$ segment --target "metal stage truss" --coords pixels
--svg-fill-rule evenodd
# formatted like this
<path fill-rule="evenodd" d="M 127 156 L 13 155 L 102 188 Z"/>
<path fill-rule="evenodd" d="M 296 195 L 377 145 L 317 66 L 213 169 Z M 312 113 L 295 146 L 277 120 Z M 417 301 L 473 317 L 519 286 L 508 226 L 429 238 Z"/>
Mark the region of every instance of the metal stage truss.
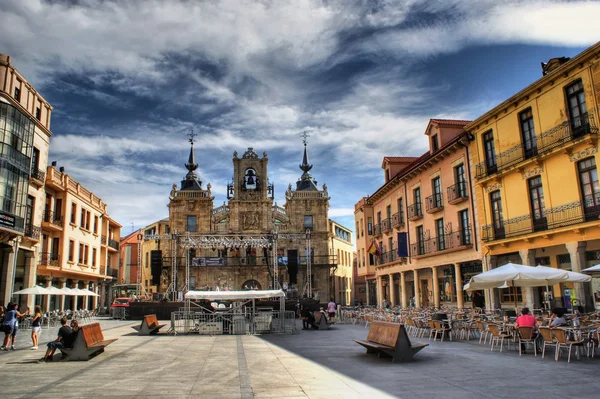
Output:
<path fill-rule="evenodd" d="M 171 281 L 167 290 L 169 298 L 177 301 L 177 252 L 178 246 L 183 249 L 221 248 L 234 249 L 246 247 L 265 248 L 273 247 L 273 274 L 272 289 L 280 289 L 277 253 L 277 239 L 306 239 L 307 277 L 303 293 L 312 298 L 312 277 L 310 230 L 302 234 L 278 234 L 277 232 L 270 234 L 195 234 L 191 233 L 179 234 L 138 234 L 138 241 L 167 240 L 171 242 L 172 261 L 171 268 Z M 190 256 L 185 256 L 186 260 L 185 271 L 184 292 L 189 291 L 190 269 Z M 141 281 L 141 242 L 138 246 L 138 285 Z"/>

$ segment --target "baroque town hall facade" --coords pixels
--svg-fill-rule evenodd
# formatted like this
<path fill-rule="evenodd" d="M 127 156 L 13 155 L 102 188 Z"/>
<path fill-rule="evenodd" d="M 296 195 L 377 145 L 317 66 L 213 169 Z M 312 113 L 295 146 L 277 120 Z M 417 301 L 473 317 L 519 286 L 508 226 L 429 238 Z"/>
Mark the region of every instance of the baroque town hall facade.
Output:
<path fill-rule="evenodd" d="M 188 172 L 180 187 L 174 185 L 170 194 L 169 213 L 170 232 L 177 235 L 204 236 L 236 236 L 261 235 L 276 239 L 276 244 L 264 248 L 248 246 L 233 248 L 220 247 L 187 249 L 177 246 L 177 291 L 185 290 L 185 257 L 189 256 L 189 290 L 225 290 L 268 289 L 273 287 L 274 252 L 277 247 L 278 271 L 278 281 L 289 297 L 306 295 L 307 269 L 307 256 L 310 250 L 312 297 L 323 300 L 328 300 L 332 292 L 330 274 L 336 265 L 335 256 L 328 254 L 328 217 L 329 199 L 326 184 L 319 191 L 317 183 L 309 173 L 312 167 L 308 161 L 305 140 L 303 161 L 300 168 L 303 172 L 294 189 L 289 185 L 285 194 L 286 200 L 283 208 L 274 203 L 274 186 L 268 179 L 268 159 L 266 151 L 261 157 L 250 147 L 240 158 L 235 151 L 233 155 L 233 180 L 227 187 L 227 202 L 215 208 L 210 183 L 204 188 L 195 171 L 198 167 L 195 161 L 192 139 L 192 146 L 187 166 Z M 170 259 L 164 258 L 160 289 L 164 293 L 168 288 L 172 272 Z"/>

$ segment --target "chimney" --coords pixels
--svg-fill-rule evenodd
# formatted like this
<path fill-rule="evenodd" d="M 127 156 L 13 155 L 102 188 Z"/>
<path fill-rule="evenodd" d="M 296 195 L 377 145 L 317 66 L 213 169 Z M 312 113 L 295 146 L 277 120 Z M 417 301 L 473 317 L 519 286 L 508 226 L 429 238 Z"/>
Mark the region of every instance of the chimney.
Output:
<path fill-rule="evenodd" d="M 56 167 L 57 165 L 57 161 L 54 161 L 51 163 L 52 167 Z"/>
<path fill-rule="evenodd" d="M 64 167 L 60 167 L 59 170 L 61 173 L 64 173 L 65 169 Z"/>

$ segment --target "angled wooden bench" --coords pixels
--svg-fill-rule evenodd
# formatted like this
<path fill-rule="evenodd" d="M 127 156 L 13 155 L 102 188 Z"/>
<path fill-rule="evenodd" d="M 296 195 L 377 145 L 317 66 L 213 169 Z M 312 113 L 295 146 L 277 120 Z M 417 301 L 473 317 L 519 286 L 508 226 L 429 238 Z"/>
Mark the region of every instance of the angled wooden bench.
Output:
<path fill-rule="evenodd" d="M 105 340 L 99 323 L 96 322 L 80 326 L 79 330 L 76 335 L 72 348 L 60 348 L 62 353 L 68 355 L 69 360 L 88 360 L 103 352 L 105 347 L 116 341 L 118 339 L 113 339 Z"/>
<path fill-rule="evenodd" d="M 331 324 L 333 324 L 327 321 L 326 317 L 323 313 L 319 311 L 320 312 L 314 312 L 313 317 L 314 315 L 315 321 L 316 322 L 310 324 L 320 330 L 328 330 Z"/>
<path fill-rule="evenodd" d="M 411 361 L 415 354 L 429 344 L 412 344 L 408 336 L 403 324 L 384 322 L 372 322 L 369 331 L 366 341 L 358 340 L 353 340 L 366 348 L 368 353 L 378 353 L 379 358 L 382 354 L 392 357 L 393 362 L 398 361 L 402 362 Z"/>
<path fill-rule="evenodd" d="M 144 318 L 139 326 L 133 326 L 132 328 L 138 331 L 139 335 L 143 335 L 147 336 L 153 334 L 157 334 L 161 328 L 167 324 L 159 324 L 158 320 L 155 314 L 151 314 L 149 315 L 145 315 Z"/>

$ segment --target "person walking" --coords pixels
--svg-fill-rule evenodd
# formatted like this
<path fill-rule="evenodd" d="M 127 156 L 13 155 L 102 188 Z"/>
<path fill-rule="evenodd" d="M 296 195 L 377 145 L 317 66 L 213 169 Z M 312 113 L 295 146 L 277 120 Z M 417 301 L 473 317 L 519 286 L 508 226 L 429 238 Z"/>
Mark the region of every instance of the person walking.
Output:
<path fill-rule="evenodd" d="M 33 345 L 31 350 L 37 350 L 38 348 L 39 336 L 41 332 L 41 328 L 43 317 L 42 311 L 40 306 L 36 305 L 34 309 L 34 315 L 32 321 L 32 331 L 31 336 Z"/>
<path fill-rule="evenodd" d="M 333 298 L 331 298 L 331 299 L 327 306 L 327 311 L 329 316 L 330 322 L 332 322 L 333 323 L 335 318 L 337 307 L 335 302 Z"/>
<path fill-rule="evenodd" d="M 29 310 L 22 314 L 18 312 L 18 304 L 10 304 L 8 308 L 9 309 L 5 314 L 4 320 L 2 326 L 2 331 L 4 331 L 5 335 L 4 341 L 2 347 L 0 347 L 1 350 L 8 351 L 9 349 L 9 343 L 11 344 L 10 349 L 15 350 L 14 346 L 18 328 L 18 318 L 29 314 Z"/>

